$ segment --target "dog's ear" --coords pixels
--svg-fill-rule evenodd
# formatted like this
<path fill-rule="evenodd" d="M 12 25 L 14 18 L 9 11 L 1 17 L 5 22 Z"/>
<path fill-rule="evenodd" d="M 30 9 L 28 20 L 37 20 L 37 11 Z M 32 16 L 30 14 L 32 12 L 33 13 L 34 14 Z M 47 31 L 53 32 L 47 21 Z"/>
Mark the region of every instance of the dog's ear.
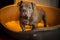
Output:
<path fill-rule="evenodd" d="M 22 1 L 21 1 L 17 3 L 18 6 L 22 6 L 20 5 L 24 2 Z"/>
<path fill-rule="evenodd" d="M 35 10 L 36 5 L 35 4 L 31 2 L 33 10 L 34 8 Z"/>

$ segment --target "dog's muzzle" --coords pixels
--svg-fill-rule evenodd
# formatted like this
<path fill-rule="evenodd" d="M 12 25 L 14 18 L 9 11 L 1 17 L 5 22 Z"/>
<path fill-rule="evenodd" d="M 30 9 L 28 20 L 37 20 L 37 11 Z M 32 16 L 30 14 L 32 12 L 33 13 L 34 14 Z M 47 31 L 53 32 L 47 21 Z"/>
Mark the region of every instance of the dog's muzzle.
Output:
<path fill-rule="evenodd" d="M 27 15 L 24 11 L 22 14 L 23 16 L 27 16 Z"/>
<path fill-rule="evenodd" d="M 21 18 L 28 19 L 28 17 L 26 13 L 27 12 L 22 12 Z"/>
<path fill-rule="evenodd" d="M 23 9 L 22 12 L 22 16 L 27 16 L 26 12 L 27 11 Z"/>

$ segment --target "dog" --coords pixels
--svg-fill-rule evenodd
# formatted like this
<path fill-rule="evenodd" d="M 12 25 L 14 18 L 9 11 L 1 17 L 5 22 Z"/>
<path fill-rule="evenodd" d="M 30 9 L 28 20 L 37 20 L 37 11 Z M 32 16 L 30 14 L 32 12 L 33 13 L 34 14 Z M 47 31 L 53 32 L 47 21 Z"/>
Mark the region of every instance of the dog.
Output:
<path fill-rule="evenodd" d="M 33 2 L 25 2 L 21 1 L 17 4 L 19 7 L 20 15 L 19 20 L 20 18 L 20 24 L 23 30 L 23 31 L 27 31 L 25 29 L 25 25 L 29 25 L 32 26 L 32 30 L 37 28 L 37 23 L 41 22 L 42 19 L 44 23 L 44 27 L 46 27 L 46 16 L 45 12 L 42 8 L 38 8 L 38 10 L 36 6 Z"/>

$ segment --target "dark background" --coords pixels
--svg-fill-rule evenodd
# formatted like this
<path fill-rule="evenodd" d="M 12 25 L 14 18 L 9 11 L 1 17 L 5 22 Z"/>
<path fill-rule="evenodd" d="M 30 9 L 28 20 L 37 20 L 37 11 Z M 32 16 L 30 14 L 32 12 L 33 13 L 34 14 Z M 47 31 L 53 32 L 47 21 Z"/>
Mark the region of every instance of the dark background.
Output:
<path fill-rule="evenodd" d="M 14 0 L 0 0 L 0 8 L 1 8 L 8 5 L 14 4 Z M 59 0 L 58 4 L 58 8 L 60 8 L 60 0 Z"/>
<path fill-rule="evenodd" d="M 0 0 L 0 8 L 1 8 L 8 5 L 14 4 L 14 0 Z"/>
<path fill-rule="evenodd" d="M 59 1 L 58 8 L 60 8 L 60 0 Z"/>

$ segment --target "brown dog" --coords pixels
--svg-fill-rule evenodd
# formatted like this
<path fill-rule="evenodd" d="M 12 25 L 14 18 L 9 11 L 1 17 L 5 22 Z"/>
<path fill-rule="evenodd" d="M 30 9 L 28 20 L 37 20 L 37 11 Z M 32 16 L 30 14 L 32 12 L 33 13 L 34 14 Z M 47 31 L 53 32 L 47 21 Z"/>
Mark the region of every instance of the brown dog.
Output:
<path fill-rule="evenodd" d="M 25 25 L 29 25 L 32 26 L 32 30 L 36 28 L 37 28 L 37 23 L 41 21 L 42 19 L 44 22 L 44 27 L 46 27 L 46 16 L 44 10 L 41 8 L 37 9 L 35 4 L 31 2 L 26 2 L 20 1 L 18 4 L 21 15 L 20 13 L 20 22 L 21 20 L 20 24 L 21 22 L 21 26 L 23 30 L 23 31 L 27 31 L 25 29 Z"/>

